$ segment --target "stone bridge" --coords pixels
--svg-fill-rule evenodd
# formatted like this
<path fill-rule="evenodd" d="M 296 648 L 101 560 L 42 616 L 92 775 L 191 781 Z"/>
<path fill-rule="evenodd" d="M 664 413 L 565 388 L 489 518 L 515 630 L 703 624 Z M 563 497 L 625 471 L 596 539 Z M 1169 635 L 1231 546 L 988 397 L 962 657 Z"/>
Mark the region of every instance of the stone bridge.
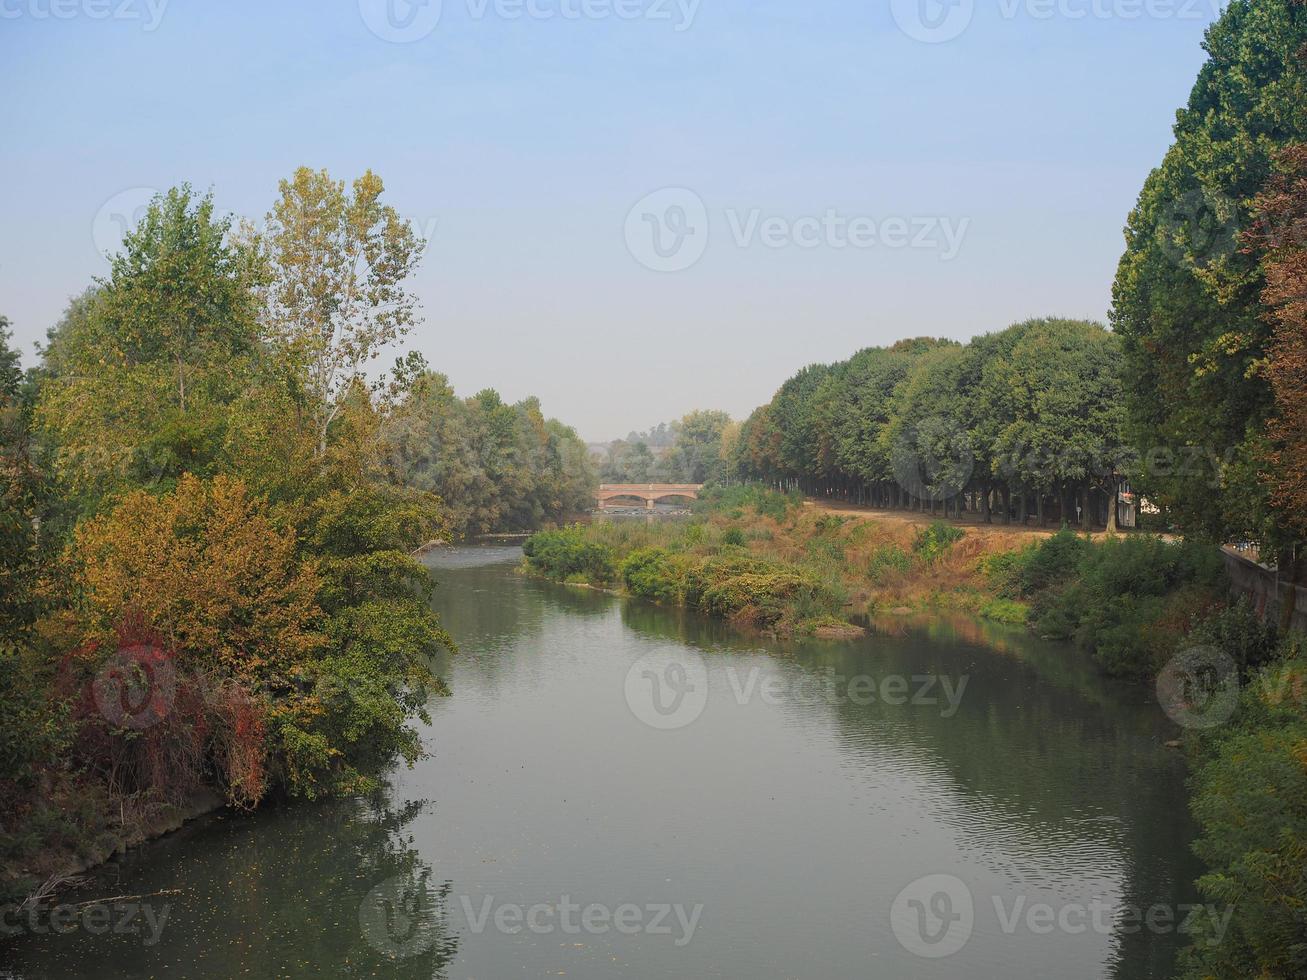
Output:
<path fill-rule="evenodd" d="M 606 484 L 600 486 L 596 495 L 598 508 L 602 510 L 610 503 L 619 498 L 631 498 L 644 501 L 646 508 L 652 510 L 657 502 L 674 497 L 696 499 L 703 484 Z"/>

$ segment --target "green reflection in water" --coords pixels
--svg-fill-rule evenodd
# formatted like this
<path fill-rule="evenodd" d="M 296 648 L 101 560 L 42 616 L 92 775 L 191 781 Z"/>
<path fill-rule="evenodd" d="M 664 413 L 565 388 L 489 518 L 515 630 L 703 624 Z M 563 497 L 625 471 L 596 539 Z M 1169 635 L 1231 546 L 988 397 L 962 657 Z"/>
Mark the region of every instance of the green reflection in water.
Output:
<path fill-rule="evenodd" d="M 450 680 L 454 696 L 433 702 L 427 759 L 395 774 L 384 800 L 288 807 L 201 823 L 104 870 L 87 897 L 180 888 L 159 943 L 83 934 L 18 937 L 0 947 L 0 961 L 20 977 L 253 976 L 886 977 L 1168 977 L 1181 938 L 1172 933 L 1007 934 L 997 926 L 991 900 L 1084 904 L 1096 895 L 1137 907 L 1195 901 L 1182 759 L 1160 744 L 1172 735 L 1146 690 L 1110 684 L 1070 648 L 966 619 L 889 620 L 859 641 L 771 643 L 679 611 L 539 582 L 517 573 L 515 548 L 465 548 L 434 555 L 438 608 L 462 649 L 435 666 Z M 703 903 L 703 917 L 691 942 L 679 947 L 667 935 L 506 931 L 469 922 L 468 908 L 558 902 L 565 896 L 580 903 Z M 889 905 L 907 881 L 938 872 L 961 877 L 975 896 L 975 930 L 963 949 L 945 960 L 925 960 L 906 951 L 889 926 Z M 657 731 L 642 723 L 626 698 L 628 671 L 654 653 L 704 665 L 708 700 L 700 716 L 680 730 Z M 850 696 L 853 677 L 905 679 L 908 704 Z M 923 677 L 948 678 L 960 698 L 911 703 Z"/>

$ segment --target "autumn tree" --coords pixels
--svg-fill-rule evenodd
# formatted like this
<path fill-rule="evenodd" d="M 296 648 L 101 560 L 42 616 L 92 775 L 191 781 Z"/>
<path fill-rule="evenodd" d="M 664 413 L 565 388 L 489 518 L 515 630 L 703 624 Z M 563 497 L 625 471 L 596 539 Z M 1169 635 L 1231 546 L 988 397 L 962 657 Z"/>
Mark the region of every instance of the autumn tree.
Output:
<path fill-rule="evenodd" d="M 1272 501 L 1292 534 L 1299 540 L 1307 538 L 1307 144 L 1297 144 L 1284 150 L 1277 159 L 1278 173 L 1254 203 L 1258 220 L 1248 236 L 1252 246 L 1262 252 L 1266 284 L 1262 299 L 1268 309 L 1273 332 L 1266 371 L 1275 400 L 1275 414 L 1269 429 L 1270 440 L 1268 478 Z"/>
<path fill-rule="evenodd" d="M 301 370 L 309 406 L 309 420 L 319 456 L 326 453 L 329 428 L 339 414 L 344 397 L 386 347 L 403 338 L 419 320 L 417 299 L 406 284 L 421 259 L 422 242 L 391 205 L 382 203 L 383 180 L 368 170 L 349 188 L 324 172 L 302 167 L 280 185 L 280 197 L 268 215 L 266 233 L 260 237 L 267 261 L 268 278 L 263 287 L 265 325 L 284 356 Z"/>

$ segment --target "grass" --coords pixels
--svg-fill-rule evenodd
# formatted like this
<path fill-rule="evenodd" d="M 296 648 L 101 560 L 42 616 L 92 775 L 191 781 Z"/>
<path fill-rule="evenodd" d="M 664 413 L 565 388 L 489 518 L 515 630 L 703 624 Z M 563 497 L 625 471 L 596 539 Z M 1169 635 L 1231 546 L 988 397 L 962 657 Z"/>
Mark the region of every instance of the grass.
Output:
<path fill-rule="evenodd" d="M 789 634 L 837 635 L 856 615 L 896 611 L 966 612 L 1000 624 L 1029 625 L 1041 635 L 1074 641 L 1111 674 L 1150 676 L 1192 626 L 1225 605 L 1225 588 L 1220 555 L 1213 547 L 1140 536 L 1094 541 L 1068 530 L 1033 540 L 1027 535 L 964 528 L 940 521 L 914 522 L 832 513 L 795 503 L 792 497 L 751 488 L 733 488 L 705 496 L 690 521 L 604 523 L 538 535 L 527 543 L 528 564 L 539 574 L 619 587 L 626 593 L 658 602 L 695 608 L 747 628 Z"/>

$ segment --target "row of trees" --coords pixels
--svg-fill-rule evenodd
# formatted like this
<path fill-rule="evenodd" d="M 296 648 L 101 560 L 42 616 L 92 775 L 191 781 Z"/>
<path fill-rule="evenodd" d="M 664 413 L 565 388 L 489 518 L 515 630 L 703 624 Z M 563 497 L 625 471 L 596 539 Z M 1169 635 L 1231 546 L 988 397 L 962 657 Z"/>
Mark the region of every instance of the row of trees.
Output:
<path fill-rule="evenodd" d="M 375 362 L 421 319 L 409 283 L 422 243 L 383 197 L 383 182 L 370 171 L 349 185 L 304 168 L 284 181 L 261 234 L 218 217 L 211 198 L 183 186 L 156 197 L 111 262 L 110 274 L 73 301 L 49 335 L 38 366 L 24 373 L 0 323 L 0 893 L 24 886 L 4 873 L 56 839 L 85 853 L 115 847 L 156 810 L 206 787 L 245 807 L 278 790 L 304 796 L 366 792 L 389 762 L 421 751 L 412 721 L 442 684 L 430 671 L 430 653 L 453 644 L 429 606 L 430 576 L 410 553 L 439 534 L 533 523 L 587 503 L 591 474 L 575 433 L 542 415 L 533 400 L 509 407 L 490 391 L 463 402 L 413 353 L 380 372 Z"/>
<path fill-rule="evenodd" d="M 1293 0 L 1231 0 L 1204 39 L 1209 56 L 1174 127 L 1175 142 L 1145 183 L 1126 227 L 1126 247 L 1114 284 L 1111 324 L 1121 341 L 1128 435 L 1134 444 L 1197 447 L 1213 464 L 1205 471 L 1161 466 L 1142 456 L 1134 481 L 1190 532 L 1220 541 L 1253 539 L 1290 584 L 1302 579 L 1307 528 L 1307 6 Z M 1260 672 L 1246 670 L 1240 708 L 1228 722 L 1195 740 L 1192 807 L 1202 831 L 1195 848 L 1209 868 L 1198 884 L 1207 898 L 1231 907 L 1230 927 L 1224 936 L 1199 935 L 1187 953 L 1182 975 L 1193 977 L 1302 977 L 1307 966 L 1307 876 L 1303 872 L 1307 843 L 1307 710 L 1303 638 L 1281 628 L 1275 657 Z M 1190 635 L 1200 661 L 1213 645 L 1243 669 L 1248 646 L 1275 648 L 1274 619 L 1269 639 L 1250 628 L 1227 628 L 1219 618 Z M 1296 589 L 1285 589 L 1279 626 L 1290 626 Z"/>
<path fill-rule="evenodd" d="M 647 434 L 632 433 L 626 440 L 618 440 L 610 444 L 600 466 L 599 477 L 602 483 L 710 483 L 728 476 L 728 451 L 740 429 L 725 412 L 713 410 L 695 410 L 676 422 L 662 424 Z"/>
<path fill-rule="evenodd" d="M 884 507 L 943 507 L 946 513 L 972 507 L 989 520 L 994 503 L 1000 519 L 1059 516 L 1114 521 L 1116 480 L 1127 458 L 1117 339 L 1099 324 L 1051 318 L 1026 321 L 962 344 L 924 337 L 862 350 L 843 363 L 808 366 L 783 384 L 771 401 L 747 418 L 729 451 L 733 474 Z"/>

